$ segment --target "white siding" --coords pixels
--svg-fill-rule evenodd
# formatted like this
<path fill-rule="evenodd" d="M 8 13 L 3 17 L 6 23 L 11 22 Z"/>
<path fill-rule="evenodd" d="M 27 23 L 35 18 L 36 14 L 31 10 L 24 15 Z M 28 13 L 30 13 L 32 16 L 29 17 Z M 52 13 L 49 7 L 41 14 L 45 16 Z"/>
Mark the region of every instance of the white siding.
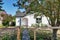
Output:
<path fill-rule="evenodd" d="M 42 24 L 44 24 L 49 25 L 48 21 L 45 15 L 44 17 L 43 15 L 42 20 Z"/>
<path fill-rule="evenodd" d="M 20 26 L 20 17 L 16 17 L 16 26 Z"/>
<path fill-rule="evenodd" d="M 28 15 L 22 18 L 27 18 L 28 20 L 28 26 L 31 26 L 32 24 L 36 24 L 36 19 L 34 18 L 34 14 L 29 14 L 31 15 Z M 50 25 L 49 24 L 47 18 L 44 16 L 42 16 L 42 24 Z M 19 20 L 21 19 L 18 17 L 16 19 L 16 26 L 19 26 L 20 24 Z M 24 25 L 26 25 L 26 21 L 25 23 L 23 19 L 21 24 Z"/>
<path fill-rule="evenodd" d="M 25 16 L 25 18 L 28 18 L 28 26 L 32 26 L 31 25 L 36 23 L 36 19 L 34 19 L 34 14 L 29 15 Z"/>

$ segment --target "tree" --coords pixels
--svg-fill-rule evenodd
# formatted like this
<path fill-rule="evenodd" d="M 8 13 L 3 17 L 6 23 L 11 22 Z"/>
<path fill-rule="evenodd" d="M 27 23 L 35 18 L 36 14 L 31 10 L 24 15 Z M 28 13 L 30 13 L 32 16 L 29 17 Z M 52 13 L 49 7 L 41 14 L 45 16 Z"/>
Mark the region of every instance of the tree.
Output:
<path fill-rule="evenodd" d="M 4 11 L 2 8 L 3 3 L 4 5 L 3 0 L 0 0 L 0 11 Z"/>
<path fill-rule="evenodd" d="M 31 2 L 29 7 L 30 9 L 31 10 L 35 12 L 39 12 L 42 13 L 47 17 L 49 17 L 51 24 L 49 24 L 53 27 L 56 27 L 60 25 L 60 17 L 59 19 L 60 13 L 60 8 L 59 10 L 60 6 L 60 0 L 45 0 L 44 2 L 40 3 L 38 2 L 40 1 L 34 0 L 35 1 Z M 53 40 L 58 40 L 56 39 L 57 35 L 57 30 L 59 29 L 53 29 Z"/>
<path fill-rule="evenodd" d="M 45 1 L 41 3 L 40 4 L 38 0 L 34 0 L 34 1 L 30 3 L 29 7 L 31 11 L 43 13 L 46 17 L 49 17 L 51 24 L 49 24 L 53 27 L 56 27 L 60 25 L 60 17 L 59 19 L 60 13 L 60 8 L 59 10 L 60 6 L 60 0 L 45 0 Z M 53 40 L 58 40 L 56 39 L 57 35 L 57 30 L 59 29 L 53 29 Z"/>
<path fill-rule="evenodd" d="M 9 26 L 9 22 L 13 20 L 13 16 L 11 15 L 5 14 L 1 14 L 1 15 L 3 18 L 3 25 L 5 26 Z"/>

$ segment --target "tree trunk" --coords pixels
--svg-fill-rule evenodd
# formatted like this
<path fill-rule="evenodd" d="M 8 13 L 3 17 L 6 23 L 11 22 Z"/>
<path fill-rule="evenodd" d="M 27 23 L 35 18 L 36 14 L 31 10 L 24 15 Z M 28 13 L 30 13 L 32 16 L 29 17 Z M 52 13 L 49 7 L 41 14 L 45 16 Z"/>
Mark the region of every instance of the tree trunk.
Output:
<path fill-rule="evenodd" d="M 56 40 L 57 40 L 57 30 L 59 29 L 53 29 L 53 38 L 51 39 Z"/>
<path fill-rule="evenodd" d="M 34 40 L 36 40 L 36 30 L 34 30 Z"/>

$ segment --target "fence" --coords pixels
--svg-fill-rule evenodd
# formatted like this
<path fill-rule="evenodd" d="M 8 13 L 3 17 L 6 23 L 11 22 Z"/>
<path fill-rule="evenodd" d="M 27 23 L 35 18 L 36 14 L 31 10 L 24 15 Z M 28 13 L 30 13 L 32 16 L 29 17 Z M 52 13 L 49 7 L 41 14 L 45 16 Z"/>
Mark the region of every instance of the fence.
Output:
<path fill-rule="evenodd" d="M 17 32 L 17 40 L 21 40 L 22 39 L 21 36 L 22 34 L 21 33 L 23 29 L 24 29 L 26 28 L 21 28 L 15 27 L 17 28 L 0 28 L 0 34 L 1 36 L 5 34 L 6 33 L 13 34 L 13 32 Z M 36 33 L 39 31 L 42 32 L 40 31 L 47 32 L 51 32 L 52 34 L 52 29 L 59 29 L 58 32 L 57 31 L 58 35 L 58 38 L 59 36 L 60 38 L 59 34 L 60 36 L 60 32 L 59 31 L 60 31 L 60 27 L 52 27 L 40 28 L 42 27 L 38 28 L 33 28 L 31 27 L 26 29 L 31 30 L 32 30 L 33 36 L 34 39 L 32 40 L 37 40 L 36 36 L 37 38 L 36 34 L 37 35 Z M 20 35 L 20 36 L 19 37 L 19 35 Z"/>

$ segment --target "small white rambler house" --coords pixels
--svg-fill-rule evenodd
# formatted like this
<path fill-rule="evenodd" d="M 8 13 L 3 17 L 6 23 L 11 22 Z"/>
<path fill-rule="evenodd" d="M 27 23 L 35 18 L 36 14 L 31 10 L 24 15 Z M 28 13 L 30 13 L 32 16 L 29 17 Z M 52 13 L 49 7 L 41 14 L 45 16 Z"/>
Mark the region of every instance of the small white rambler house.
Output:
<path fill-rule="evenodd" d="M 19 26 L 20 24 L 20 17 L 21 19 L 21 25 L 23 26 L 24 25 L 31 26 L 32 24 L 36 24 L 36 18 L 34 18 L 34 14 L 23 15 L 25 16 L 22 15 L 25 13 L 18 12 L 20 13 L 16 13 L 16 26 Z M 41 21 L 42 19 L 41 23 L 47 25 L 49 25 L 48 21 L 46 16 L 42 15 L 42 17 Z M 22 18 L 20 16 L 24 16 Z"/>

